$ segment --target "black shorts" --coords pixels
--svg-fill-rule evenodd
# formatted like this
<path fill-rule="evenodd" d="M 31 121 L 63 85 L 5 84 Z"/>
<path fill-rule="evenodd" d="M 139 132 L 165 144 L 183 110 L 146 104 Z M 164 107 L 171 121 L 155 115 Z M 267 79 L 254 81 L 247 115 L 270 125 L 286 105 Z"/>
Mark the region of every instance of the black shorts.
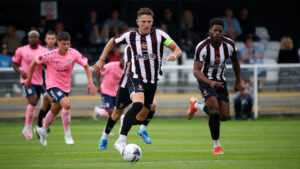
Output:
<path fill-rule="evenodd" d="M 157 86 L 156 84 L 152 84 L 144 83 L 141 79 L 129 78 L 127 84 L 127 86 L 131 97 L 134 93 L 143 92 L 144 94 L 144 106 L 149 109 L 152 107 L 153 100 L 156 92 Z"/>
<path fill-rule="evenodd" d="M 223 82 L 223 84 L 224 88 L 220 88 L 216 89 L 216 90 L 210 87 L 211 86 L 205 83 L 201 83 L 203 82 L 198 81 L 199 86 L 198 88 L 200 89 L 202 96 L 205 100 L 209 97 L 211 96 L 215 96 L 216 97 L 218 101 L 222 101 L 229 102 L 229 96 L 227 88 L 227 86 L 226 82 Z"/>
<path fill-rule="evenodd" d="M 118 89 L 116 101 L 116 106 L 115 104 L 116 109 L 123 109 L 127 107 L 128 105 L 132 103 L 132 99 L 131 101 L 129 91 L 126 84 L 125 88 L 124 88 L 120 86 Z"/>

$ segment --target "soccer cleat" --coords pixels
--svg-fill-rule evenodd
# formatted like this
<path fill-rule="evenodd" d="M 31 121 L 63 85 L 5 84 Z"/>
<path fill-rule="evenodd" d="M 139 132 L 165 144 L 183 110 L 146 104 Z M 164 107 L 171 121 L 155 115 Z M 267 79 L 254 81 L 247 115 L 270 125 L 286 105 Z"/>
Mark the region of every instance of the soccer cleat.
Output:
<path fill-rule="evenodd" d="M 34 129 L 34 132 L 38 139 L 40 139 L 40 135 L 38 134 L 37 129 L 41 127 L 36 126 Z"/>
<path fill-rule="evenodd" d="M 224 154 L 222 149 L 219 145 L 218 147 L 215 147 L 213 153 L 214 154 Z"/>
<path fill-rule="evenodd" d="M 98 111 L 99 107 L 97 106 L 95 106 L 94 111 L 94 113 L 92 117 L 93 117 L 94 122 L 98 122 L 99 120 L 99 116 Z"/>
<path fill-rule="evenodd" d="M 37 128 L 37 132 L 40 137 L 40 142 L 43 146 L 47 146 L 47 131 L 43 128 Z"/>
<path fill-rule="evenodd" d="M 140 135 L 146 144 L 152 144 L 152 142 L 149 136 L 148 135 L 147 131 L 145 130 L 143 131 L 139 129 L 137 133 Z"/>
<path fill-rule="evenodd" d="M 74 143 L 74 142 L 70 133 L 67 134 L 66 133 L 64 138 L 67 145 L 73 145 Z"/>
<path fill-rule="evenodd" d="M 119 151 L 122 156 L 123 154 L 123 152 L 125 148 L 126 144 L 127 143 L 123 142 L 117 140 L 114 145 L 114 148 Z"/>
<path fill-rule="evenodd" d="M 23 137 L 24 136 L 26 140 L 32 140 L 32 135 L 30 138 L 29 128 L 28 127 L 24 127 L 23 131 L 22 132 Z"/>
<path fill-rule="evenodd" d="M 119 134 L 121 133 L 122 125 L 123 127 L 123 122 L 125 115 L 123 115 L 125 114 L 121 115 L 120 119 L 120 123 Z"/>
<path fill-rule="evenodd" d="M 99 148 L 99 150 L 106 150 L 107 149 L 107 145 L 108 141 L 107 139 L 101 138 Z"/>
<path fill-rule="evenodd" d="M 190 121 L 192 119 L 194 115 L 197 110 L 195 107 L 195 105 L 198 101 L 195 97 L 191 97 L 193 98 L 190 98 L 189 103 L 190 101 L 190 107 L 187 112 L 187 116 Z"/>

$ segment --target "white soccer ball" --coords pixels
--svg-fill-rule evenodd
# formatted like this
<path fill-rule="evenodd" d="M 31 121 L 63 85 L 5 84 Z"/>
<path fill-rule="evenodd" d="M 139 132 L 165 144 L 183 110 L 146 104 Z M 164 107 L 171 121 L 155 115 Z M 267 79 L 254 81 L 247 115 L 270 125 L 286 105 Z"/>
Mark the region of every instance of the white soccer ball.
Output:
<path fill-rule="evenodd" d="M 126 145 L 122 154 L 124 160 L 130 162 L 135 162 L 139 161 L 142 155 L 142 153 L 141 149 L 138 145 L 134 144 L 130 144 Z"/>

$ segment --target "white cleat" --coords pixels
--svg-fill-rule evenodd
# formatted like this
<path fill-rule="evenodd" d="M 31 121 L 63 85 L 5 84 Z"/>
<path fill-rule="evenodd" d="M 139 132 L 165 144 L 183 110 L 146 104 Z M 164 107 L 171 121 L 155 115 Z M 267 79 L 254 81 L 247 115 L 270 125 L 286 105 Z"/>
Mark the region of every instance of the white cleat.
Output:
<path fill-rule="evenodd" d="M 43 128 L 37 128 L 37 131 L 40 137 L 40 142 L 43 146 L 47 146 L 47 130 Z"/>
<path fill-rule="evenodd" d="M 126 144 L 127 143 L 123 142 L 117 140 L 114 145 L 114 148 L 119 151 L 122 156 L 123 154 L 123 152 L 125 148 Z"/>
<path fill-rule="evenodd" d="M 119 135 L 121 133 L 122 125 L 123 127 L 123 122 L 125 115 L 124 113 L 123 116 L 122 114 L 120 118 L 120 122 Z"/>
<path fill-rule="evenodd" d="M 73 145 L 74 144 L 74 140 L 72 138 L 71 134 L 65 134 L 65 138 L 64 136 L 66 144 L 69 145 Z"/>
<path fill-rule="evenodd" d="M 99 107 L 97 106 L 95 106 L 94 111 L 93 117 L 92 115 L 94 121 L 97 122 L 99 121 L 99 116 L 98 111 Z"/>
<path fill-rule="evenodd" d="M 22 135 L 25 137 L 26 140 L 32 140 L 32 134 L 31 134 L 31 137 L 30 137 L 30 131 L 29 132 L 30 128 L 29 127 L 24 127 L 23 131 L 22 131 Z M 31 133 L 33 133 L 31 132 Z"/>

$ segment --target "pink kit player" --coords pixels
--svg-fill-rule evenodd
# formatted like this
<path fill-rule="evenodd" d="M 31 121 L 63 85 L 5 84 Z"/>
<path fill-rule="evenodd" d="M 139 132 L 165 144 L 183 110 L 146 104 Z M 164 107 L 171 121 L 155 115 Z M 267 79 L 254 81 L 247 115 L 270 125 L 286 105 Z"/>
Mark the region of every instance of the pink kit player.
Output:
<path fill-rule="evenodd" d="M 34 60 L 35 56 L 40 55 L 47 52 L 47 49 L 39 45 L 39 33 L 36 31 L 30 31 L 28 34 L 28 38 L 29 44 L 21 47 L 16 50 L 15 54 L 12 59 L 13 61 L 13 67 L 16 72 L 20 75 L 20 81 L 25 95 L 27 99 L 28 103 L 26 110 L 25 126 L 21 134 L 28 140 L 32 140 L 32 123 L 34 120 L 36 109 L 36 105 L 38 101 L 41 94 L 45 92 L 43 85 L 43 78 L 42 74 L 43 72 L 42 65 L 38 65 L 32 75 L 32 81 L 31 85 L 25 88 L 24 83 L 28 75 L 30 63 Z M 21 71 L 20 66 L 22 69 Z"/>
<path fill-rule="evenodd" d="M 43 127 L 36 130 L 40 136 L 40 141 L 42 145 L 47 146 L 47 130 L 51 124 L 55 119 L 61 109 L 62 109 L 62 114 L 70 114 L 70 110 L 71 106 L 68 97 L 71 87 L 71 75 L 75 62 L 84 67 L 88 80 L 87 91 L 90 90 L 92 95 L 96 95 L 96 89 L 93 83 L 92 76 L 89 66 L 87 62 L 87 58 L 81 55 L 77 50 L 70 48 L 70 44 L 71 36 L 66 32 L 62 32 L 57 35 L 57 43 L 59 48 L 45 54 L 36 56 L 35 60 L 31 63 L 28 78 L 25 83 L 25 87 L 29 87 L 31 83 L 32 74 L 36 66 L 43 64 L 47 64 L 46 85 L 47 90 L 48 94 L 52 97 L 53 101 L 51 109 L 47 114 L 43 123 Z M 69 115 L 65 115 L 63 120 L 64 121 L 65 135 L 65 139 L 67 145 L 75 144 L 71 136 L 70 127 L 70 122 L 71 120 Z"/>
<path fill-rule="evenodd" d="M 122 58 L 121 61 L 111 62 L 105 65 L 103 71 L 101 71 L 101 75 L 105 75 L 101 83 L 100 82 L 100 74 L 99 72 L 95 73 L 97 74 L 97 84 L 98 92 L 101 92 L 102 102 L 101 106 L 99 109 L 96 105 L 95 110 L 94 120 L 97 121 L 99 115 L 106 117 L 109 117 L 112 113 L 115 106 L 116 101 L 116 97 L 120 81 L 124 72 L 124 62 Z"/>

